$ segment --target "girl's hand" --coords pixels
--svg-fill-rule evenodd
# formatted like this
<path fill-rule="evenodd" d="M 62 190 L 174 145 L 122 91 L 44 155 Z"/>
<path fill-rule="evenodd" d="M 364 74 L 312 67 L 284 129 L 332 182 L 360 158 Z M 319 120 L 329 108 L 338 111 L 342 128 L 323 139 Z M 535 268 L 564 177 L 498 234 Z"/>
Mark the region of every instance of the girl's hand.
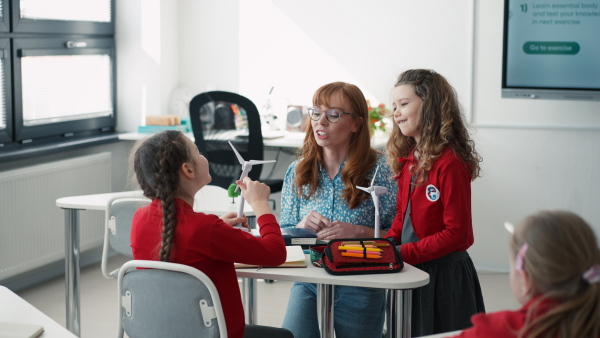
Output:
<path fill-rule="evenodd" d="M 251 205 L 257 219 L 261 216 L 265 214 L 272 214 L 268 201 L 270 193 L 270 188 L 266 185 L 258 181 L 252 181 L 249 177 L 245 177 L 243 181 L 236 180 L 236 184 L 240 187 L 242 194 L 246 201 Z"/>
<path fill-rule="evenodd" d="M 368 238 L 372 237 L 373 229 L 365 226 L 351 224 L 339 221 L 332 221 L 320 231 L 317 233 L 318 239 L 329 240 L 341 238 Z"/>
<path fill-rule="evenodd" d="M 267 203 L 269 198 L 270 192 L 270 188 L 266 185 L 258 181 L 252 181 L 249 177 L 245 177 L 243 182 L 239 180 L 236 180 L 236 184 L 239 186 L 246 201 L 251 205 L 255 203 L 263 201 Z"/>
<path fill-rule="evenodd" d="M 249 231 L 250 227 L 247 221 L 247 217 L 244 215 L 241 217 L 237 217 L 237 213 L 235 212 L 230 212 L 220 217 L 221 221 L 222 220 L 229 225 L 232 226 L 239 224 L 241 224 L 245 229 L 246 227 Z"/>
<path fill-rule="evenodd" d="M 330 224 L 330 220 L 321 215 L 317 211 L 312 210 L 298 223 L 296 227 L 301 228 L 312 228 L 316 232 L 318 232 Z"/>

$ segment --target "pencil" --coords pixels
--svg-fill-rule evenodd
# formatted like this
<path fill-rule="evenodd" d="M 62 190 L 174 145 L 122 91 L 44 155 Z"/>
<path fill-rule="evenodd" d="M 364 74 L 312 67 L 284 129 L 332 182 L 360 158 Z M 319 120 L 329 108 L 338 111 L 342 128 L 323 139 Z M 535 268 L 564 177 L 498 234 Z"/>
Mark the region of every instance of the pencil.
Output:
<path fill-rule="evenodd" d="M 357 241 L 349 241 L 347 242 L 342 242 L 342 245 L 351 244 L 361 244 L 374 245 L 380 247 L 386 247 L 390 245 L 389 243 L 385 242 L 366 241 L 361 241 L 363 242 Z"/>
<path fill-rule="evenodd" d="M 341 246 L 339 246 L 338 249 L 341 250 L 357 250 L 357 247 Z M 377 248 L 376 248 L 364 248 L 362 249 L 371 252 L 380 252 L 384 250 Z"/>
<path fill-rule="evenodd" d="M 342 252 L 342 256 L 351 257 L 365 258 L 363 257 L 365 256 L 364 254 L 360 254 L 352 253 Z M 366 255 L 366 258 L 370 258 L 377 259 L 382 257 L 379 255 Z"/>

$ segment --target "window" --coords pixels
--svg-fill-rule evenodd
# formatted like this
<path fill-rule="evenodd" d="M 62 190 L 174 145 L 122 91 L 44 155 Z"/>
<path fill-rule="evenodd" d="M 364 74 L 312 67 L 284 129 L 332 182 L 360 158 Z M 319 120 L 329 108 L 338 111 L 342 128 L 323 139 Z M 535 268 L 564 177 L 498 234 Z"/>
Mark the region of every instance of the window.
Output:
<path fill-rule="evenodd" d="M 114 20 L 113 5 L 111 0 L 22 0 L 13 2 L 16 4 L 12 7 L 13 32 L 41 33 L 48 32 L 63 34 L 114 34 Z"/>
<path fill-rule="evenodd" d="M 12 117 L 11 84 L 11 75 L 10 39 L 0 39 L 0 144 L 3 144 L 12 140 Z"/>
<path fill-rule="evenodd" d="M 115 62 L 113 0 L 21 0 L 11 2 L 12 29 L 2 33 L 0 25 L 0 152 L 34 146 L 38 144 L 61 143 L 68 137 L 83 138 L 114 131 L 116 116 L 116 71 Z M 0 12 L 6 20 L 7 0 L 0 0 Z"/>

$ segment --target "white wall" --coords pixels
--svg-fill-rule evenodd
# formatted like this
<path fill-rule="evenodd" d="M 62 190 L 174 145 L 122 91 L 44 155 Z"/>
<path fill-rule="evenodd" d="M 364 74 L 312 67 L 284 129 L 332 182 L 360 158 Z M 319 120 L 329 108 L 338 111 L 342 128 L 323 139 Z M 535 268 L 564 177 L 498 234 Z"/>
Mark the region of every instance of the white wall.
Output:
<path fill-rule="evenodd" d="M 199 92 L 209 89 L 236 91 L 250 98 L 260 109 L 266 100 L 270 89 L 274 87 L 272 102 L 282 127 L 288 104 L 310 105 L 313 92 L 322 85 L 334 81 L 344 81 L 356 84 L 373 103 L 389 103 L 389 95 L 397 75 L 403 70 L 413 67 L 434 68 L 448 77 L 465 99 L 465 105 L 470 109 L 471 61 L 471 0 L 456 0 L 451 3 L 441 0 L 427 2 L 380 0 L 370 2 L 341 0 L 323 2 L 318 0 L 294 1 L 255 0 L 251 1 L 226 0 L 217 2 L 208 0 L 180 0 L 180 30 L 181 34 L 180 71 L 182 84 Z M 442 23 L 442 30 L 427 30 L 429 21 Z M 418 13 L 405 16 L 401 13 Z"/>
<path fill-rule="evenodd" d="M 576 212 L 593 226 L 598 237 L 600 229 L 600 196 L 596 191 L 600 186 L 600 126 L 600 102 L 583 101 L 502 99 L 500 94 L 502 62 L 502 1 L 477 1 L 476 12 L 474 105 L 473 118 L 476 144 L 483 157 L 483 177 L 473 183 L 473 212 L 476 241 L 470 252 L 477 266 L 491 269 L 508 270 L 507 234 L 501 225 L 506 221 L 517 223 L 529 214 L 540 209 L 566 209 Z"/>
<path fill-rule="evenodd" d="M 501 225 L 506 221 L 517 223 L 528 214 L 543 208 L 573 210 L 589 221 L 600 235 L 600 195 L 595 193 L 600 181 L 600 102 L 502 99 L 500 94 L 503 2 L 466 0 L 442 1 L 376 0 L 372 1 L 344 0 L 319 1 L 231 0 L 161 0 L 160 38 L 162 63 L 158 66 L 140 46 L 140 0 L 118 1 L 117 37 L 119 82 L 119 130 L 135 130 L 142 110 L 141 84 L 149 86 L 146 106 L 148 114 L 165 111 L 165 101 L 174 89 L 182 87 L 194 92 L 216 89 L 240 92 L 253 100 L 260 109 L 270 86 L 274 86 L 276 108 L 282 114 L 287 103 L 308 105 L 315 88 L 330 81 L 341 80 L 357 84 L 372 101 L 389 104 L 389 93 L 398 73 L 410 67 L 433 68 L 447 77 L 457 90 L 471 122 L 477 147 L 483 157 L 483 177 L 473 182 L 473 213 L 476 241 L 470 252 L 478 268 L 508 271 L 507 233 Z"/>
<path fill-rule="evenodd" d="M 125 1 L 116 1 L 116 21 L 117 77 L 117 131 L 127 132 L 136 131 L 138 126 L 143 122 L 146 116 L 168 113 L 169 96 L 173 88 L 177 86 L 179 79 L 178 54 L 179 39 L 177 1 L 145 0 L 127 0 Z"/>

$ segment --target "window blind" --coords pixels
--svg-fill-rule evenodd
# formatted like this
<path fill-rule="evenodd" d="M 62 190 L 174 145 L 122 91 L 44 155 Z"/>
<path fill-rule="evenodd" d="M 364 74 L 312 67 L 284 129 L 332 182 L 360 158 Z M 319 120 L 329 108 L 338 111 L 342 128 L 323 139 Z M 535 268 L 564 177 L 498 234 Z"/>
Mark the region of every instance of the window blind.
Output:
<path fill-rule="evenodd" d="M 109 116 L 113 114 L 112 80 L 111 61 L 109 55 L 56 55 L 54 56 L 31 56 L 22 58 L 22 80 L 23 126 L 29 126 L 103 116 Z"/>
<path fill-rule="evenodd" d="M 94 22 L 111 22 L 111 0 L 56 0 L 52 1 L 44 0 L 20 0 L 20 16 L 22 19 L 43 20 L 87 21 Z"/>
<path fill-rule="evenodd" d="M 6 130 L 6 119 L 7 115 L 6 106 L 6 99 L 5 76 L 4 71 L 5 67 L 3 58 L 0 58 L 0 130 Z M 0 12 L 1 14 L 1 7 Z"/>

